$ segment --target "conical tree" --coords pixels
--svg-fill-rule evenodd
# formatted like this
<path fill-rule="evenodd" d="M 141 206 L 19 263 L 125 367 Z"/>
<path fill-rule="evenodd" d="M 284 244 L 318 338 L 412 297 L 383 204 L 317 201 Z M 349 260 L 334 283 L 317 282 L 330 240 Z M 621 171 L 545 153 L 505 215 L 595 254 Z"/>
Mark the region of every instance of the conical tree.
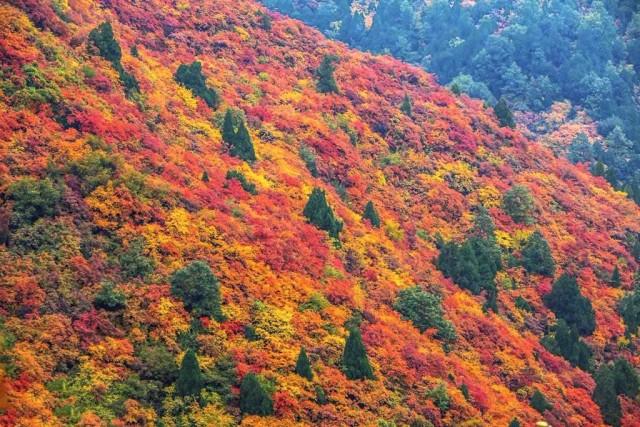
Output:
<path fill-rule="evenodd" d="M 269 393 L 268 393 L 256 374 L 252 373 L 248 373 L 243 379 L 240 388 L 240 409 L 243 414 L 248 414 L 264 416 L 273 415 L 273 401 Z"/>
<path fill-rule="evenodd" d="M 244 121 L 240 121 L 238 125 L 238 130 L 236 134 L 236 139 L 235 143 L 231 148 L 230 152 L 232 155 L 248 162 L 253 162 L 256 160 L 256 156 L 253 144 L 249 133 Z"/>
<path fill-rule="evenodd" d="M 190 348 L 183 358 L 180 369 L 178 378 L 175 384 L 176 393 L 180 396 L 199 396 L 204 382 L 198 361 L 194 351 Z"/>
<path fill-rule="evenodd" d="M 343 370 L 347 378 L 354 380 L 357 379 L 374 379 L 373 371 L 371 367 L 366 353 L 366 349 L 363 343 L 360 330 L 355 328 L 351 330 L 346 342 L 342 358 Z"/>
<path fill-rule="evenodd" d="M 535 409 L 542 414 L 547 410 L 554 408 L 547 400 L 545 396 L 539 390 L 535 390 L 533 394 L 530 399 L 530 405 Z"/>
<path fill-rule="evenodd" d="M 229 148 L 229 152 L 233 156 L 240 158 L 245 161 L 252 162 L 256 160 L 255 150 L 249 133 L 243 119 L 235 115 L 231 109 L 227 109 L 224 119 L 222 130 L 222 138 Z"/>
<path fill-rule="evenodd" d="M 542 275 L 552 277 L 555 270 L 555 264 L 548 243 L 539 231 L 535 231 L 527 240 L 522 250 L 522 259 L 523 265 L 528 272 Z"/>
<path fill-rule="evenodd" d="M 512 113 L 505 99 L 501 97 L 500 99 L 493 109 L 499 121 L 500 126 L 514 128 L 515 126 L 515 121 Z"/>
<path fill-rule="evenodd" d="M 309 380 L 313 380 L 313 373 L 311 367 L 310 362 L 308 358 L 304 347 L 302 347 L 299 353 L 298 358 L 296 363 L 295 372 L 299 375 Z"/>
<path fill-rule="evenodd" d="M 203 99 L 208 106 L 214 109 L 218 107 L 220 101 L 218 93 L 214 89 L 207 86 L 205 77 L 202 73 L 202 66 L 199 61 L 195 61 L 190 64 L 181 64 L 177 70 L 175 76 L 176 81 L 185 87 L 191 90 L 194 95 Z"/>
<path fill-rule="evenodd" d="M 575 278 L 565 273 L 554 283 L 551 292 L 544 296 L 543 300 L 546 306 L 552 310 L 558 318 L 564 319 L 570 327 L 574 327 L 581 336 L 590 335 L 595 329 L 595 315 L 590 300 L 582 295 Z"/>
<path fill-rule="evenodd" d="M 402 103 L 400 107 L 400 109 L 406 116 L 411 117 L 412 117 L 412 103 L 411 99 L 408 94 L 405 94 Z"/>
<path fill-rule="evenodd" d="M 304 209 L 303 214 L 309 221 L 312 224 L 323 230 L 327 231 L 331 237 L 339 238 L 339 234 L 342 228 L 342 222 L 336 219 L 333 212 L 326 201 L 326 196 L 324 191 L 317 188 L 314 188 Z"/>
<path fill-rule="evenodd" d="M 335 69 L 334 62 L 338 61 L 338 57 L 334 55 L 325 55 L 320 65 L 316 71 L 317 81 L 317 90 L 322 93 L 339 93 L 339 89 L 336 82 L 333 74 Z"/>
<path fill-rule="evenodd" d="M 610 282 L 612 286 L 616 287 L 620 287 L 621 283 L 621 277 L 619 269 L 617 265 L 616 265 L 612 273 Z"/>
<path fill-rule="evenodd" d="M 363 214 L 363 219 L 368 219 L 373 227 L 379 228 L 381 223 L 380 218 L 376 209 L 372 201 L 369 201 L 366 205 Z"/>

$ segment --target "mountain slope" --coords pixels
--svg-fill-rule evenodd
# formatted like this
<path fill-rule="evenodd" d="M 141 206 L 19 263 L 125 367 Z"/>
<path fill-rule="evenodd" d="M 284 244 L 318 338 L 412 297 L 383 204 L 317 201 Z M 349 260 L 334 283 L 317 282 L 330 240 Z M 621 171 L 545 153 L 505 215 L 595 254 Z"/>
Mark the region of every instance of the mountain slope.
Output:
<path fill-rule="evenodd" d="M 427 425 L 507 425 L 516 414 L 523 426 L 544 418 L 552 425 L 602 425 L 603 419 L 591 396 L 596 385 L 590 375 L 549 352 L 539 341 L 555 320 L 541 298 L 550 291 L 553 278 L 527 273 L 515 262 L 526 239 L 538 229 L 549 243 L 558 273 L 575 272 L 582 293 L 592 301 L 596 316 L 596 332 L 586 339 L 598 363 L 624 356 L 637 366 L 615 304 L 631 286 L 637 263 L 631 251 L 640 229 L 639 208 L 606 183 L 511 129 L 499 127 L 492 110 L 465 96 L 456 97 L 415 66 L 350 50 L 296 21 L 266 15 L 254 1 L 16 1 L 0 5 L 1 104 L 0 161 L 0 276 L 3 409 L 2 425 L 143 424 L 162 417 L 164 424 L 243 425 Z M 471 234 L 475 210 L 484 204 L 496 224 L 496 240 L 504 254 L 504 267 L 498 274 L 497 312 L 483 309 L 489 293 L 474 295 L 443 276 L 434 263 L 443 241 L 461 241 Z M 432 327 L 422 333 L 394 309 L 399 292 L 415 285 L 443 296 L 444 317 L 454 325 L 457 340 L 445 344 Z M 193 310 L 205 297 L 188 302 L 176 292 L 176 272 L 197 259 L 206 262 L 220 283 L 223 316 Z M 376 379 L 348 381 L 340 367 L 348 328 L 358 324 Z M 274 402 L 274 418 L 239 414 L 240 383 L 248 372 L 259 373 Z M 250 163 L 233 156 L 223 137 L 226 107 L 242 110 L 258 160 Z M 302 212 L 314 186 L 325 190 L 329 205 L 344 224 L 338 241 L 308 222 Z M 188 348 L 196 349 L 205 389 L 199 401 L 175 396 L 177 368 Z M 221 104 L 215 110 L 174 78 L 179 66 L 200 60 L 207 85 L 219 94 Z M 519 225 L 502 208 L 502 196 L 519 183 L 529 189 L 534 201 L 532 223 Z M 337 55 L 335 77 L 341 93 L 318 93 L 315 74 L 325 55 Z M 122 57 L 96 50 L 94 29 L 109 20 Z M 306 348 L 315 376 L 311 382 L 293 372 L 301 345 Z M 380 229 L 361 219 L 367 201 L 373 201 L 382 223 Z M 625 425 L 631 425 L 640 408 L 630 399 L 621 396 Z M 528 404 L 538 389 L 553 406 L 542 415 Z M 616 289 L 607 282 L 616 265 L 623 285 Z M 518 296 L 529 302 L 531 311 L 515 308 Z M 412 101 L 411 113 L 400 110 L 405 94 Z M 191 282 L 191 290 L 208 279 Z"/>

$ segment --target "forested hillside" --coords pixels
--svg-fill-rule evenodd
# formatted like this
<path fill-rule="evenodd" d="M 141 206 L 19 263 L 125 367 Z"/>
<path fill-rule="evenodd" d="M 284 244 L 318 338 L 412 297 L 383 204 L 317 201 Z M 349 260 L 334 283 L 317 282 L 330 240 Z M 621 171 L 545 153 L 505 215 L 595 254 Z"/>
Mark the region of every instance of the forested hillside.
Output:
<path fill-rule="evenodd" d="M 583 164 L 574 164 L 508 126 L 508 111 L 448 90 L 423 70 L 392 58 L 354 51 L 301 23 L 270 12 L 253 0 L 147 0 L 13 0 L 0 4 L 0 426 L 6 426 L 439 426 L 529 426 L 544 420 L 554 426 L 635 426 L 640 418 L 638 367 L 640 208 Z"/>
<path fill-rule="evenodd" d="M 339 0 L 263 0 L 264 4 L 318 27 L 327 35 L 361 49 L 390 54 L 423 67 L 436 74 L 440 83 L 495 105 L 498 99 L 504 98 L 511 109 L 535 114 L 522 114 L 520 122 L 537 134 L 554 137 L 557 114 L 550 121 L 548 116 L 535 113 L 549 110 L 554 102 L 569 101 L 574 108 L 565 113 L 564 121 L 571 122 L 579 110 L 583 109 L 596 121 L 598 135 L 582 128 L 564 148 L 573 142 L 570 157 L 573 161 L 588 162 L 595 173 L 603 175 L 615 186 L 626 191 L 636 202 L 640 202 L 640 110 L 638 98 L 640 67 L 640 2 L 633 0 L 508 1 L 500 0 L 478 0 L 473 2 L 442 0 L 427 1 L 397 0 L 362 1 Z"/>

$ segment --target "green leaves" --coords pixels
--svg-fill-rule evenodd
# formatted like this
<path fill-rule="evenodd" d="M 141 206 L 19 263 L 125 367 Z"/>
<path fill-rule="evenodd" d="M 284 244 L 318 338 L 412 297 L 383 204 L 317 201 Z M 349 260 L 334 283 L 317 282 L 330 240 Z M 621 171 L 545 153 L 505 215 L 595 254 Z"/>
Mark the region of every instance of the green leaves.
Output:
<path fill-rule="evenodd" d="M 190 64 L 181 64 L 178 68 L 175 74 L 175 80 L 192 91 L 194 95 L 199 97 L 204 100 L 209 107 L 215 109 L 219 106 L 220 101 L 218 93 L 214 89 L 207 86 L 205 78 L 202 73 L 202 67 L 200 61 L 195 61 Z"/>
<path fill-rule="evenodd" d="M 359 379 L 375 379 L 373 371 L 369 362 L 365 347 L 362 341 L 360 330 L 356 328 L 351 329 L 345 345 L 342 359 L 343 371 L 347 377 L 352 380 Z"/>
<path fill-rule="evenodd" d="M 318 188 L 314 188 L 304 209 L 303 214 L 309 221 L 312 224 L 323 230 L 327 231 L 331 237 L 338 239 L 343 226 L 343 223 L 335 217 L 333 212 L 326 201 L 326 196 L 324 191 Z"/>
<path fill-rule="evenodd" d="M 209 316 L 222 321 L 224 317 L 221 311 L 221 301 L 218 281 L 211 271 L 208 265 L 201 261 L 195 261 L 184 268 L 173 273 L 170 279 L 172 294 L 183 301 L 185 308 L 195 316 Z"/>

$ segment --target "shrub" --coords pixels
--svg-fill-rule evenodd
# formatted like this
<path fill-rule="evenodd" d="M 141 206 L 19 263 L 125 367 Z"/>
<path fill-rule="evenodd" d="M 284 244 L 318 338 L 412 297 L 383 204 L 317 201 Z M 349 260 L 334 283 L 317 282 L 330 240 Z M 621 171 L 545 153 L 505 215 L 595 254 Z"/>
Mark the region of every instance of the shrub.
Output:
<path fill-rule="evenodd" d="M 94 300 L 94 306 L 108 311 L 117 311 L 126 308 L 126 298 L 123 293 L 115 288 L 114 284 L 110 283 L 105 283 L 102 288 L 96 296 Z"/>
<path fill-rule="evenodd" d="M 528 188 L 521 185 L 515 185 L 503 195 L 502 208 L 516 223 L 529 224 L 533 223 L 534 200 Z"/>

